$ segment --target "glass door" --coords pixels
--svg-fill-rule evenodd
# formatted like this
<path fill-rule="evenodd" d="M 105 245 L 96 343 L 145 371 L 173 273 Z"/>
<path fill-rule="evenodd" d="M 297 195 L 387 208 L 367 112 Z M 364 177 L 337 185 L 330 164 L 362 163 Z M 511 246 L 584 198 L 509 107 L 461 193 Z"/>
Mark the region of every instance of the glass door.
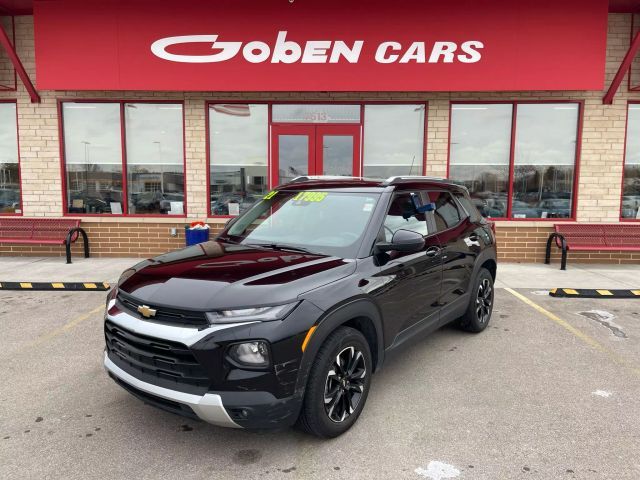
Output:
<path fill-rule="evenodd" d="M 322 126 L 306 125 L 274 125 L 272 129 L 272 185 L 277 185 L 288 182 L 296 177 L 306 175 L 325 175 L 360 176 L 360 125 L 326 125 Z"/>
<path fill-rule="evenodd" d="M 339 126 L 316 126 L 316 171 L 318 175 L 351 176 L 360 176 L 360 125 L 341 125 Z"/>

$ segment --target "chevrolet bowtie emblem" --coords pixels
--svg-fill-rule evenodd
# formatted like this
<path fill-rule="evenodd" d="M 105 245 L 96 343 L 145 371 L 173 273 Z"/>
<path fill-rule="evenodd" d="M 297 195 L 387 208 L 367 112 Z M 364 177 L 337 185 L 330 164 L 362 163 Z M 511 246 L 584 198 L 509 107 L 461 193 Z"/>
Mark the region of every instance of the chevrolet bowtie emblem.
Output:
<path fill-rule="evenodd" d="M 149 307 L 150 306 L 144 305 L 140 305 L 137 309 L 137 311 L 145 317 L 147 318 L 152 317 L 156 315 L 156 310 Z"/>

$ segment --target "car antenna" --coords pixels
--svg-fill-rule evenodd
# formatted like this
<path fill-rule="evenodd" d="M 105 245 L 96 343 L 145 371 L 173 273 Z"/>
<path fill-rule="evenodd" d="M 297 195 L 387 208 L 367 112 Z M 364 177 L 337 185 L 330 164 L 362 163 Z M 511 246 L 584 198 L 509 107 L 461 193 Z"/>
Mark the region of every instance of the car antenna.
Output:
<path fill-rule="evenodd" d="M 414 165 L 415 159 L 415 154 L 414 154 L 412 159 L 412 163 L 410 168 L 409 175 L 410 177 L 412 174 L 412 170 Z"/>

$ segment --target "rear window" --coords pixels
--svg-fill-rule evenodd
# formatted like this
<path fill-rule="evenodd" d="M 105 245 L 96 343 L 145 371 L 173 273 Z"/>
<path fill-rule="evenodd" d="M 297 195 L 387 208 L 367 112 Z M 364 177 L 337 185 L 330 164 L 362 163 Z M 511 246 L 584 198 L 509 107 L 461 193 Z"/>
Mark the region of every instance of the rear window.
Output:
<path fill-rule="evenodd" d="M 462 193 L 455 193 L 454 195 L 464 210 L 466 214 L 472 222 L 476 222 L 480 220 L 481 216 L 476 207 L 474 206 L 469 197 L 468 197 Z"/>

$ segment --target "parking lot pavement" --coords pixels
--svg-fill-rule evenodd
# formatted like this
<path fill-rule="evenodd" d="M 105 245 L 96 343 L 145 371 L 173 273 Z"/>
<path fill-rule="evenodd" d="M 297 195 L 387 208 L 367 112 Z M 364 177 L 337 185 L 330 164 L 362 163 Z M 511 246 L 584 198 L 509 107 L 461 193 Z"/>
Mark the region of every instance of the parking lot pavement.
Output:
<path fill-rule="evenodd" d="M 66 264 L 64 257 L 3 257 L 0 261 L 0 282 L 85 282 L 89 281 L 114 283 L 118 279 L 122 271 L 139 262 L 142 259 L 130 258 L 72 258 L 72 264 Z"/>
<path fill-rule="evenodd" d="M 486 332 L 475 336 L 448 327 L 411 346 L 375 376 L 366 408 L 357 424 L 341 438 L 323 442 L 294 430 L 261 433 L 222 429 L 169 414 L 144 405 L 114 384 L 102 370 L 102 312 L 104 292 L 0 292 L 0 479 L 50 478 L 225 479 L 311 478 L 388 479 L 454 478 L 467 479 L 640 479 L 640 347 L 640 300 L 554 299 L 527 289 L 498 289 L 493 321 Z M 534 302 L 538 310 L 514 294 Z M 439 467 L 447 476 L 435 475 Z"/>

